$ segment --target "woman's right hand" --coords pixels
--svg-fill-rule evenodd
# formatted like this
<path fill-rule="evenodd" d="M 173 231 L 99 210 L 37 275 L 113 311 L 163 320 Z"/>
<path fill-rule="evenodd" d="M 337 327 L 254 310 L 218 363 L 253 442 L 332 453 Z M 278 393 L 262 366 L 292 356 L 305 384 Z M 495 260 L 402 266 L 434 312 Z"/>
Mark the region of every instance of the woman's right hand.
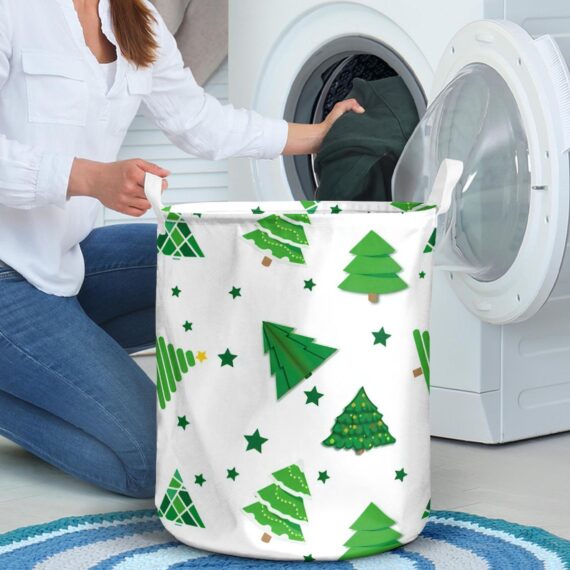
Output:
<path fill-rule="evenodd" d="M 163 178 L 167 177 L 171 172 L 154 164 L 140 159 L 133 159 L 107 163 L 75 158 L 72 167 L 68 185 L 67 196 L 90 196 L 98 199 L 105 206 L 116 211 L 132 216 L 138 217 L 144 214 L 151 206 L 144 193 L 144 181 L 145 173 L 149 172 Z M 163 179 L 163 190 L 167 189 L 167 181 Z"/>

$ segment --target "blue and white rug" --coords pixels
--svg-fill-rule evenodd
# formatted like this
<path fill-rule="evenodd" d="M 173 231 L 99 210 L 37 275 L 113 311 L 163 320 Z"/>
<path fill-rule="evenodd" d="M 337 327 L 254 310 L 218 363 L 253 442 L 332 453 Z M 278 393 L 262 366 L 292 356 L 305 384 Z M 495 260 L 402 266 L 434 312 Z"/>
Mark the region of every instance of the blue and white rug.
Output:
<path fill-rule="evenodd" d="M 308 563 L 307 570 L 398 570 L 419 569 L 456 570 L 536 570 L 570 570 L 570 542 L 539 529 L 457 512 L 433 511 L 424 532 L 416 541 L 396 550 L 372 557 L 345 562 L 272 562 L 217 555 L 193 549 L 174 540 L 163 528 L 153 509 L 62 519 L 50 523 L 18 529 L 0 536 L 0 570 L 108 570 L 225 569 L 289 570 Z"/>

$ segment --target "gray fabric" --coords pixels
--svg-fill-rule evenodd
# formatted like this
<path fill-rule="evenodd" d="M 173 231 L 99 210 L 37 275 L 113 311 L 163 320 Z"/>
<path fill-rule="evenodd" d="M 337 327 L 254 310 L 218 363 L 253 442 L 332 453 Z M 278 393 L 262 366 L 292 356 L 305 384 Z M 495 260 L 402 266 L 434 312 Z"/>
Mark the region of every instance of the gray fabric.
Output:
<path fill-rule="evenodd" d="M 190 68 L 197 82 L 202 85 L 212 76 L 227 56 L 228 50 L 228 0 L 152 0 L 163 17 L 170 30 L 175 36 L 185 64 Z"/>
<path fill-rule="evenodd" d="M 176 34 L 184 18 L 185 13 L 191 1 L 192 0 L 152 0 L 153 3 L 159 11 L 171 33 Z"/>

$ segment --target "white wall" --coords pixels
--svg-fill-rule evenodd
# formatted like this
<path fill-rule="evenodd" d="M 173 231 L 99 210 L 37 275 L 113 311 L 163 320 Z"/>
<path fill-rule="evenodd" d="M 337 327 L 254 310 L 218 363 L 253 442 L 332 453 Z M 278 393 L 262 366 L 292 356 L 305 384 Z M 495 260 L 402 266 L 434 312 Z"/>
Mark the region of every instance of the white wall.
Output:
<path fill-rule="evenodd" d="M 140 158 L 153 162 L 170 170 L 172 174 L 169 178 L 169 189 L 164 195 L 164 203 L 170 203 L 226 200 L 228 191 L 227 161 L 208 161 L 188 154 L 180 150 L 167 140 L 166 136 L 141 115 L 137 115 L 130 128 L 119 155 L 118 160 Z M 228 100 L 228 69 L 226 60 L 203 88 L 225 104 Z M 103 216 L 97 225 L 108 225 L 116 223 L 125 223 L 148 222 L 156 219 L 151 209 L 145 215 L 138 218 L 124 215 L 113 210 L 104 208 Z"/>

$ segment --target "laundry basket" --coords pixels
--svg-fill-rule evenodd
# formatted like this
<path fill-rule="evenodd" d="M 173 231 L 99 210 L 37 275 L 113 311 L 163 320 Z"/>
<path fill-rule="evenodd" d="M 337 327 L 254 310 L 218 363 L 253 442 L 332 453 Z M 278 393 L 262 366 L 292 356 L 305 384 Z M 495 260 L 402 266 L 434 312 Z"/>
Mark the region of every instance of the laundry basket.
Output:
<path fill-rule="evenodd" d="M 164 527 L 179 540 L 196 548 L 261 559 L 316 560 L 351 559 L 392 549 L 416 539 L 426 522 L 430 509 L 428 398 L 430 379 L 428 324 L 436 216 L 436 207 L 414 203 L 314 202 L 202 203 L 162 206 L 160 179 L 148 174 L 144 189 L 158 217 L 157 350 L 158 438 L 157 510 Z"/>

